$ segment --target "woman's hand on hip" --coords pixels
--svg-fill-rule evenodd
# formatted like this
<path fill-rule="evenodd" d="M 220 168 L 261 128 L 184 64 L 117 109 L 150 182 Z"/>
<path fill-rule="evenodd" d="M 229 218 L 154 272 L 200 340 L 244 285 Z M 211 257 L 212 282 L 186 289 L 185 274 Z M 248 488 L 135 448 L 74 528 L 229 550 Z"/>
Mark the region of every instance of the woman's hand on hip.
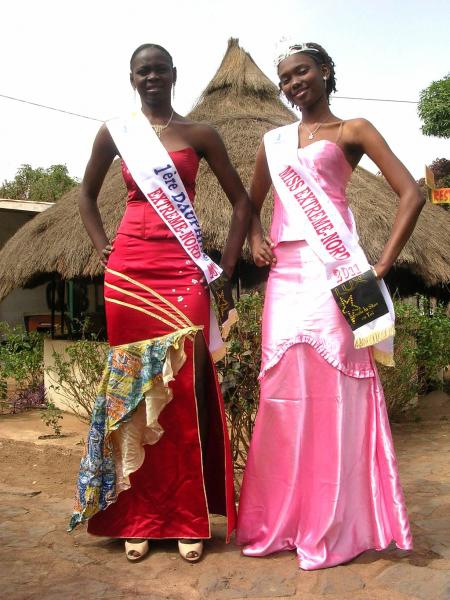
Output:
<path fill-rule="evenodd" d="M 107 267 L 108 260 L 110 255 L 113 250 L 113 245 L 114 239 L 112 242 L 107 244 L 99 253 L 100 262 L 102 263 L 103 267 Z"/>

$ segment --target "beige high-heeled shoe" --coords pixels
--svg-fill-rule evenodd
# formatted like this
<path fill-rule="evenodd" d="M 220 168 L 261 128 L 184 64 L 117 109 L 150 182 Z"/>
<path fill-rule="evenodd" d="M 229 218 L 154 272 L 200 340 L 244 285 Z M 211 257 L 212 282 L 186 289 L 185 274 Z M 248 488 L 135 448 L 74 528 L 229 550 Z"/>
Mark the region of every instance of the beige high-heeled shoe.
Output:
<path fill-rule="evenodd" d="M 203 540 L 198 540 L 197 542 L 189 543 L 185 543 L 179 540 L 178 541 L 178 546 L 179 552 L 182 558 L 188 562 L 193 563 L 198 562 L 202 556 L 203 550 Z"/>
<path fill-rule="evenodd" d="M 149 544 L 147 539 L 130 539 L 125 541 L 125 548 L 126 558 L 131 562 L 135 562 L 140 560 L 144 558 L 147 554 L 149 550 Z"/>

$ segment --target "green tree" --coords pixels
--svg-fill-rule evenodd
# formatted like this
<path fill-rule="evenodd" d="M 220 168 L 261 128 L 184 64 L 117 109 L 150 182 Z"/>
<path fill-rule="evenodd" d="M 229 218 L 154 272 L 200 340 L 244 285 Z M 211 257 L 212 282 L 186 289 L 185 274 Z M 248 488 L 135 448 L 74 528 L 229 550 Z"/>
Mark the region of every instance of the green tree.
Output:
<path fill-rule="evenodd" d="M 421 91 L 418 107 L 418 113 L 423 122 L 422 131 L 423 135 L 450 138 L 450 74 L 447 74 L 443 79 L 433 82 L 425 89 Z"/>
<path fill-rule="evenodd" d="M 0 197 L 20 200 L 41 201 L 54 202 L 70 189 L 78 183 L 77 179 L 70 177 L 66 166 L 61 164 L 53 165 L 46 169 L 42 168 L 33 169 L 29 164 L 23 164 L 18 170 L 16 175 L 13 180 L 9 181 L 5 180 L 0 188 Z"/>

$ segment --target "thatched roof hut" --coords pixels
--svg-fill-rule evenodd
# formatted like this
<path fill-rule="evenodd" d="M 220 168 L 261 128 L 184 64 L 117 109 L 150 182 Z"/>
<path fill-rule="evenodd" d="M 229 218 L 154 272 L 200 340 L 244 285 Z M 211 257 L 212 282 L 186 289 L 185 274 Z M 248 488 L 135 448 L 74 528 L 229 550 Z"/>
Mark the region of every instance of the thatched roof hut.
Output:
<path fill-rule="evenodd" d="M 220 131 L 230 155 L 244 182 L 248 187 L 252 171 L 255 153 L 264 132 L 275 127 L 292 122 L 297 117 L 280 102 L 277 88 L 258 67 L 249 54 L 239 47 L 237 40 L 231 39 L 220 67 L 189 115 L 192 119 L 210 122 Z M 50 209 L 25 224 L 0 252 L 0 300 L 14 288 L 32 285 L 47 274 L 58 273 L 62 278 L 91 277 L 101 274 L 99 262 L 79 218 L 77 203 L 77 188 L 73 188 Z M 398 260 L 398 265 L 417 278 L 422 285 L 434 286 L 450 282 L 450 246 L 444 243 L 450 227 L 450 214 L 438 207 L 426 205 L 415 231 Z M 397 204 L 397 198 L 382 178 L 358 168 L 353 175 L 348 191 L 351 205 L 358 223 L 362 245 L 370 261 L 376 261 L 388 236 Z M 206 247 L 209 251 L 222 248 L 226 237 L 231 210 L 228 202 L 209 169 L 202 162 L 197 185 L 196 207 L 203 226 Z M 114 161 L 99 196 L 99 205 L 108 235 L 113 237 L 124 210 L 126 195 L 118 161 Z M 267 201 L 263 219 L 267 228 L 270 220 L 271 203 Z M 247 249 L 243 256 L 250 261 Z"/>

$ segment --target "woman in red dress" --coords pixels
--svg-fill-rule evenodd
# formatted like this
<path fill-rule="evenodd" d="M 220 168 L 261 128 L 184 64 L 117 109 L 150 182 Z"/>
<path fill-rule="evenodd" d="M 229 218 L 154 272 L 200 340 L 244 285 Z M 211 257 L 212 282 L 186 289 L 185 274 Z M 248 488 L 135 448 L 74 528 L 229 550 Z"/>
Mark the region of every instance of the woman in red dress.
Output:
<path fill-rule="evenodd" d="M 96 202 L 104 178 L 114 158 L 119 152 L 107 126 L 103 125 L 97 135 L 81 187 L 80 212 L 85 227 L 105 267 L 105 302 L 110 353 L 93 414 L 86 454 L 81 463 L 76 506 L 70 528 L 89 518 L 88 531 L 96 535 L 124 538 L 126 555 L 129 560 L 139 560 L 149 551 L 148 539 L 177 538 L 182 557 L 192 562 L 200 558 L 203 548 L 202 540 L 210 537 L 209 512 L 227 516 L 227 538 L 235 526 L 232 464 L 222 399 L 209 347 L 210 293 L 203 272 L 184 250 L 179 241 L 148 201 L 122 159 L 122 171 L 128 191 L 127 207 L 113 244 L 106 236 Z M 229 294 L 229 279 L 240 253 L 250 216 L 250 204 L 239 177 L 230 162 L 221 138 L 212 127 L 190 121 L 174 112 L 171 105 L 171 92 L 176 80 L 176 71 L 169 53 L 159 45 L 145 44 L 132 53 L 130 80 L 141 99 L 142 111 L 168 153 L 192 203 L 195 195 L 195 182 L 199 161 L 204 157 L 233 205 L 230 233 L 221 260 L 225 292 Z"/>

